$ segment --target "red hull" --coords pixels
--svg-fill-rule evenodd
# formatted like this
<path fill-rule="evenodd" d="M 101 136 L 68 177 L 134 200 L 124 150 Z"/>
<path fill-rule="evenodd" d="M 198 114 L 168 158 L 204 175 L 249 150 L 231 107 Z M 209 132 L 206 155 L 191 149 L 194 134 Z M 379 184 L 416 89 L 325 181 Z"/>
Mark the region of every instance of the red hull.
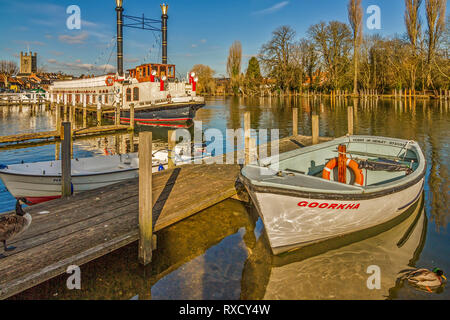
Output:
<path fill-rule="evenodd" d="M 50 196 L 48 197 L 25 197 L 26 200 L 32 205 L 33 205 L 45 202 L 52 200 L 61 198 L 61 196 Z"/>

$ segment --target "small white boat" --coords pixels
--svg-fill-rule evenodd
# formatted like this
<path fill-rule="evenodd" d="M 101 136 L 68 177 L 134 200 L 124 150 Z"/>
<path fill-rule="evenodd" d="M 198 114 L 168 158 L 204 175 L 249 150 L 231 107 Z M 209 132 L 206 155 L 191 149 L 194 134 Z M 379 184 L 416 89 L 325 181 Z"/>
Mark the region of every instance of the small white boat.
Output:
<path fill-rule="evenodd" d="M 4 183 L 9 192 L 16 198 L 26 198 L 30 203 L 35 204 L 58 198 L 61 196 L 61 161 L 47 161 L 45 162 L 27 163 L 8 165 L 0 165 L 0 178 Z M 86 158 L 71 159 L 72 188 L 73 193 L 77 193 L 99 188 L 120 182 L 129 179 L 138 177 L 139 165 L 139 160 L 138 153 L 130 153 L 128 154 L 101 156 Z M 155 172 L 167 169 L 169 153 L 167 149 L 153 151 L 153 172 Z M 196 158 L 192 158 L 188 152 L 188 148 L 191 147 L 181 143 L 176 146 L 174 151 L 175 155 L 174 164 L 178 166 L 191 162 Z"/>
<path fill-rule="evenodd" d="M 243 168 L 240 177 L 251 197 L 263 221 L 272 251 L 275 255 L 314 243 L 367 229 L 391 221 L 403 213 L 419 199 L 423 189 L 426 162 L 419 145 L 413 141 L 390 138 L 367 136 L 347 136 L 328 142 L 296 150 L 261 160 L 256 164 L 251 164 Z"/>

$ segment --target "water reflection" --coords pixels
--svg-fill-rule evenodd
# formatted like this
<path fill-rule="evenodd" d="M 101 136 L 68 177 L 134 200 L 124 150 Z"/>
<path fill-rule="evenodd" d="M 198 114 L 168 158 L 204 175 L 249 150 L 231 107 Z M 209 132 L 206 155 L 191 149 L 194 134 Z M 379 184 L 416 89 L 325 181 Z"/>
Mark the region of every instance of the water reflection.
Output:
<path fill-rule="evenodd" d="M 249 258 L 243 273 L 243 285 L 241 298 L 246 299 L 385 299 L 389 297 L 391 289 L 395 287 L 399 272 L 416 263 L 425 242 L 426 218 L 422 200 L 407 212 L 404 221 L 387 231 L 367 239 L 350 244 L 347 243 L 356 239 L 343 238 L 334 240 L 279 257 L 272 257 L 265 237 L 260 238 L 253 253 Z M 370 290 L 367 286 L 367 280 L 371 274 L 367 274 L 367 268 L 373 265 L 378 266 L 381 271 L 381 290 Z M 365 232 L 355 237 L 365 237 L 367 233 Z"/>

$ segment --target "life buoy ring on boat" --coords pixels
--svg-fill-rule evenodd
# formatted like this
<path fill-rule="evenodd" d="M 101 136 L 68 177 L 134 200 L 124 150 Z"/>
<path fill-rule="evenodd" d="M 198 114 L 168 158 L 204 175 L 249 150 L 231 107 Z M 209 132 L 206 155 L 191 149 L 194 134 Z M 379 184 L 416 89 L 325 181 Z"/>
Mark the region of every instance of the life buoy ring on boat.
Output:
<path fill-rule="evenodd" d="M 351 169 L 353 172 L 355 176 L 355 180 L 354 184 L 356 185 L 363 186 L 364 182 L 364 176 L 361 169 L 359 169 L 359 166 L 357 162 L 351 159 L 347 159 L 346 162 L 347 167 Z M 322 172 L 322 178 L 328 180 L 330 180 L 330 176 L 331 172 L 338 164 L 338 158 L 332 158 L 326 165 Z"/>
<path fill-rule="evenodd" d="M 115 80 L 114 79 L 112 76 L 108 76 L 105 80 L 105 82 L 107 86 L 111 86 L 113 85 Z"/>

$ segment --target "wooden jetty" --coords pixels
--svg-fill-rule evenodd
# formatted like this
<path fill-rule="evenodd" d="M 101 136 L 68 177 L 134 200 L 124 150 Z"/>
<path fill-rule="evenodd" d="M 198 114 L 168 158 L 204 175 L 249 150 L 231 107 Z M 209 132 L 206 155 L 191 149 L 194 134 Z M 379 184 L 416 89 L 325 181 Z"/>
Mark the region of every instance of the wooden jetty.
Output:
<path fill-rule="evenodd" d="M 14 251 L 2 254 L 7 257 L 0 259 L 0 299 L 5 299 L 65 272 L 70 265 L 80 265 L 97 258 L 128 244 L 139 240 L 139 182 L 137 178 L 119 184 L 79 194 L 66 199 L 60 199 L 26 208 L 33 218 L 32 226 L 21 236 L 8 244 L 17 247 Z M 159 231 L 222 201 L 237 196 L 241 190 L 237 178 L 240 169 L 239 165 L 186 165 L 153 174 L 152 206 L 152 222 L 153 232 Z M 279 141 L 280 150 L 289 151 L 312 142 L 312 137 L 298 136 L 283 139 Z"/>
<path fill-rule="evenodd" d="M 139 205 L 138 179 L 134 179 L 124 183 L 73 196 L 67 200 L 61 199 L 28 208 L 28 212 L 33 216 L 32 226 L 25 234 L 10 244 L 18 248 L 0 260 L 0 298 L 4 299 L 64 272 L 69 265 L 80 265 L 139 239 L 138 217 Z M 235 183 L 239 169 L 239 165 L 187 165 L 153 175 L 153 230 L 158 231 L 236 194 Z"/>
<path fill-rule="evenodd" d="M 150 263 L 153 251 L 158 243 L 154 233 L 162 230 L 201 211 L 230 198 L 248 202 L 248 197 L 238 179 L 241 166 L 237 164 L 190 164 L 176 167 L 152 175 L 150 166 L 143 165 L 150 162 L 152 143 L 150 131 L 140 134 L 140 159 L 139 178 L 26 208 L 33 218 L 31 226 L 24 234 L 7 244 L 17 248 L 13 251 L 0 253 L 0 299 L 5 299 L 63 273 L 72 265 L 81 265 L 93 260 L 131 243 L 139 240 L 139 260 L 144 264 Z M 295 135 L 271 143 L 277 143 L 279 152 L 285 152 L 323 141 L 328 141 L 333 138 L 319 137 L 318 116 L 314 116 L 312 136 Z M 250 135 L 250 114 L 246 113 L 244 119 L 245 145 L 244 155 L 234 152 L 233 156 L 244 158 L 246 163 L 255 159 L 256 141 Z M 70 131 L 70 123 L 64 123 L 66 134 Z M 72 135 L 68 134 L 69 140 L 64 140 L 64 145 L 70 145 Z M 297 121 L 293 121 L 293 132 L 297 133 Z M 215 158 L 228 159 L 228 153 Z M 269 155 L 271 148 L 270 142 L 266 147 Z M 293 115 L 294 119 L 299 115 L 294 109 Z M 71 152 L 68 146 L 62 152 Z"/>
<path fill-rule="evenodd" d="M 58 141 L 61 140 L 61 136 L 60 132 L 55 130 L 55 131 L 38 132 L 32 133 L 27 133 L 5 136 L 0 136 L 0 144 L 9 144 L 29 142 L 33 140 L 54 140 Z M 112 132 L 118 132 L 130 129 L 128 125 L 106 125 L 103 126 L 84 128 L 73 130 L 72 135 L 75 140 L 79 137 L 95 136 Z M 0 150 L 1 148 L 9 146 L 8 145 L 4 146 L 0 146 Z"/>

